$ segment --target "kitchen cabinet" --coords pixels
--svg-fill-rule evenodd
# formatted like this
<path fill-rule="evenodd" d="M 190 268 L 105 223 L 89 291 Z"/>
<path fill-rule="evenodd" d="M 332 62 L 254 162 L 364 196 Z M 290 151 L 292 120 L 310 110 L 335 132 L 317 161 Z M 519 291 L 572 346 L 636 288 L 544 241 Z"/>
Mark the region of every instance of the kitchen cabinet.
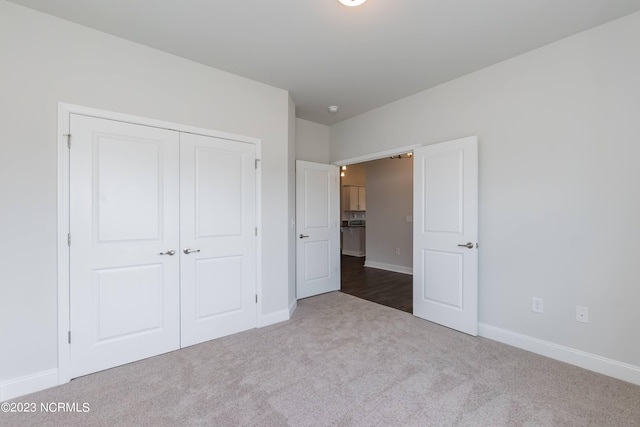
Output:
<path fill-rule="evenodd" d="M 366 188 L 362 186 L 357 186 L 349 185 L 343 187 L 345 194 L 345 204 L 346 206 L 345 211 L 366 211 Z"/>
<path fill-rule="evenodd" d="M 361 257 L 365 257 L 365 242 L 366 228 L 362 226 L 356 227 L 344 227 L 341 229 L 342 233 L 342 254 L 352 256 Z"/>

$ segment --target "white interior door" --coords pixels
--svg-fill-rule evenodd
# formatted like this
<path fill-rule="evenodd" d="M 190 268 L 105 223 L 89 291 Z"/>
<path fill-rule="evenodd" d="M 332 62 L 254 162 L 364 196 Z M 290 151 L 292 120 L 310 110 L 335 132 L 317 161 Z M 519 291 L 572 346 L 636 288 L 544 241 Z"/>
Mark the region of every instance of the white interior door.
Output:
<path fill-rule="evenodd" d="M 297 298 L 299 299 L 340 289 L 339 207 L 339 188 L 338 167 L 330 165 L 301 161 L 296 161 L 296 201 L 297 245 L 296 270 Z"/>
<path fill-rule="evenodd" d="M 177 132 L 72 114 L 70 122 L 72 146 L 70 152 L 70 326 L 71 331 L 70 362 L 72 378 L 177 349 L 180 345 L 179 314 L 179 211 L 178 174 L 179 138 Z"/>
<path fill-rule="evenodd" d="M 414 151 L 414 202 L 413 299 L 414 315 L 472 335 L 477 335 L 478 301 L 478 152 L 477 137 L 469 137 L 449 142 L 421 147 Z"/>
<path fill-rule="evenodd" d="M 256 193 L 255 145 L 191 134 L 181 134 L 181 191 L 181 289 L 182 347 L 256 327 L 257 322 L 256 295 Z"/>

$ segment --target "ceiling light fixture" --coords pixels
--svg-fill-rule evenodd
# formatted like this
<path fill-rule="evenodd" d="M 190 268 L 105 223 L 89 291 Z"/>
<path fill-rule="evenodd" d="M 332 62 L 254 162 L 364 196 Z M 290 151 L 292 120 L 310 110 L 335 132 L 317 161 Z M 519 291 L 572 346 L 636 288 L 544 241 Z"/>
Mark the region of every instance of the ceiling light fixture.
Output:
<path fill-rule="evenodd" d="M 334 105 L 335 106 L 330 106 L 328 107 L 328 111 L 332 114 L 334 114 L 338 112 L 339 107 Z"/>
<path fill-rule="evenodd" d="M 339 0 L 343 5 L 351 7 L 362 5 L 366 0 Z"/>

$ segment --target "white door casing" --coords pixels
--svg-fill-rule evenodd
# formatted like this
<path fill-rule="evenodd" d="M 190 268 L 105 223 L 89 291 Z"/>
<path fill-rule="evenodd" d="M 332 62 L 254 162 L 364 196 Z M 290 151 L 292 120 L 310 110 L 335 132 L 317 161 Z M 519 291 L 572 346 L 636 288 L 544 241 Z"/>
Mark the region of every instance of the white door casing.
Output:
<path fill-rule="evenodd" d="M 339 204 L 339 188 L 338 167 L 330 165 L 297 160 L 296 165 L 296 267 L 296 280 L 297 298 L 299 299 L 340 289 Z"/>
<path fill-rule="evenodd" d="M 453 141 L 416 148 L 414 152 L 414 198 L 413 299 L 414 315 L 475 336 L 478 328 L 478 146 L 477 137 L 469 137 Z"/>
<path fill-rule="evenodd" d="M 72 114 L 70 123 L 74 145 L 70 153 L 70 234 L 72 238 L 70 249 L 70 315 L 73 338 L 70 353 L 72 378 L 179 348 L 179 249 L 178 210 L 179 138 L 176 132 Z M 159 255 L 170 250 L 176 251 L 176 255 Z"/>
<path fill-rule="evenodd" d="M 191 134 L 181 134 L 180 174 L 181 220 L 181 308 L 182 328 L 181 345 L 184 347 L 251 328 L 256 327 L 256 222 L 255 147 L 250 144 Z"/>

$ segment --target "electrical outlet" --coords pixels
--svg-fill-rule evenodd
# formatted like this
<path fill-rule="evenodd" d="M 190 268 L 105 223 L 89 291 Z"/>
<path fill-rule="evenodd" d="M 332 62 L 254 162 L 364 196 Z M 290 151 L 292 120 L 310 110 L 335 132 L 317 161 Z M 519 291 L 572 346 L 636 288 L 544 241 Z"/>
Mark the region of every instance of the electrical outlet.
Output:
<path fill-rule="evenodd" d="M 544 300 L 541 298 L 533 297 L 532 300 L 532 311 L 536 313 L 544 313 Z"/>
<path fill-rule="evenodd" d="M 580 306 L 576 306 L 576 321 L 584 323 L 588 323 L 588 307 Z"/>
<path fill-rule="evenodd" d="M 400 254 L 400 248 L 395 248 L 395 253 L 398 257 Z"/>

